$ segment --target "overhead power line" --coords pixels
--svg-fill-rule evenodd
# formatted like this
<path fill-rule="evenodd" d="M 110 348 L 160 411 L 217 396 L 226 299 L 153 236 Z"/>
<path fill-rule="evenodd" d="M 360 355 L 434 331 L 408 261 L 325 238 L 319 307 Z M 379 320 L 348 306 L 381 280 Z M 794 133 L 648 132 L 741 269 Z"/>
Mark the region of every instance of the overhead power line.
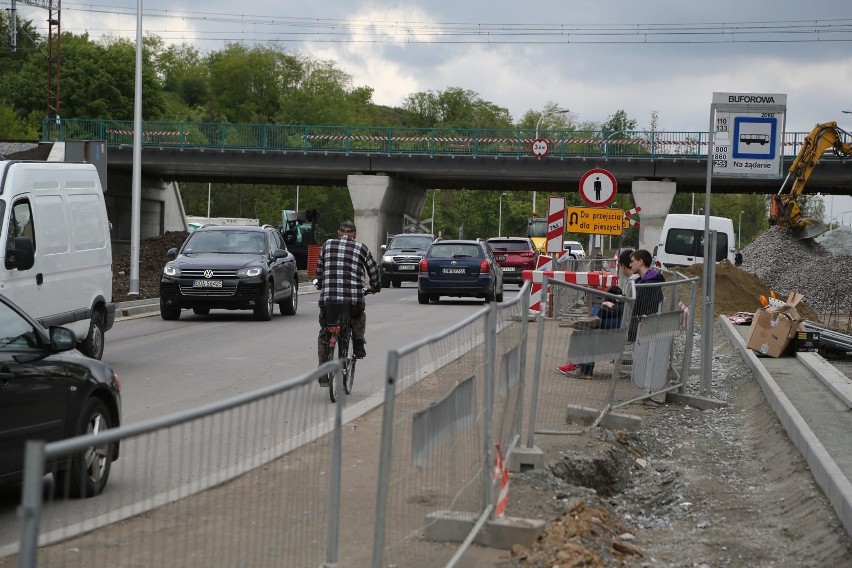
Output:
<path fill-rule="evenodd" d="M 852 41 L 852 18 L 730 22 L 636 23 L 577 24 L 553 23 L 437 22 L 314 18 L 155 9 L 146 9 L 143 13 L 146 33 L 155 34 L 168 41 L 202 42 L 331 43 L 422 44 L 672 44 L 846 42 Z M 71 2 L 65 1 L 63 7 L 66 12 L 81 12 L 121 18 L 136 18 L 135 7 Z M 103 37 L 127 36 L 136 32 L 129 19 L 127 28 L 105 26 L 96 21 L 93 26 L 76 29 L 69 26 L 67 18 L 63 30 Z"/>

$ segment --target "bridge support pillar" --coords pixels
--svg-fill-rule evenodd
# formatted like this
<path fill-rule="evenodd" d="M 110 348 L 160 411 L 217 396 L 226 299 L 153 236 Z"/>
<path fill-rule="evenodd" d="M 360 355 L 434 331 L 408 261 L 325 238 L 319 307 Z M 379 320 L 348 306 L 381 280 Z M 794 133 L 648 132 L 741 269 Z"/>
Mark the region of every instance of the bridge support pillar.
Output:
<path fill-rule="evenodd" d="M 404 214 L 414 218 L 419 218 L 426 196 L 426 190 L 388 176 L 380 175 L 347 175 L 347 183 L 353 204 L 358 240 L 367 245 L 380 263 L 379 245 L 386 244 L 388 235 L 403 232 Z"/>
<path fill-rule="evenodd" d="M 632 188 L 633 198 L 636 206 L 641 207 L 639 233 L 639 248 L 645 249 L 653 253 L 653 249 L 659 242 L 664 221 L 670 209 L 676 190 L 676 183 L 669 181 L 632 181 Z"/>

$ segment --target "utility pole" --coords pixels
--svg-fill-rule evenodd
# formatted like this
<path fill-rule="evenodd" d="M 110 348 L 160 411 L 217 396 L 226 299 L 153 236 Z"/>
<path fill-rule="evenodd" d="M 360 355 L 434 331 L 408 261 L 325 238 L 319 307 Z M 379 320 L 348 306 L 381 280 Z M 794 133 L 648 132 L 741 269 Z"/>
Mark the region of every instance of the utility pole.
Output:
<path fill-rule="evenodd" d="M 61 92 L 60 86 L 61 64 L 61 26 L 60 22 L 61 8 L 61 0 L 11 0 L 10 21 L 10 44 L 12 52 L 16 51 L 17 46 L 16 35 L 17 28 L 16 7 L 16 2 L 19 1 L 24 4 L 46 9 L 48 10 L 48 41 L 47 64 L 47 105 L 46 114 L 47 118 L 56 120 L 56 131 L 58 135 L 58 123 L 60 110 Z"/>

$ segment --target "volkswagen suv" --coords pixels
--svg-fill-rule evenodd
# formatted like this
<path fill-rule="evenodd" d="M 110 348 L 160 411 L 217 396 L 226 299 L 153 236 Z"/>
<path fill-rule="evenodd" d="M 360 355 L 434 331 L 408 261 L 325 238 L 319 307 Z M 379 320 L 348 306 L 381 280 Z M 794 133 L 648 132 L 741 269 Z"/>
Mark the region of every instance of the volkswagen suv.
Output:
<path fill-rule="evenodd" d="M 381 284 L 383 288 L 390 287 L 391 283 L 395 287 L 400 287 L 403 281 L 417 282 L 418 276 L 419 263 L 434 240 L 434 236 L 430 234 L 407 233 L 395 235 L 389 244 L 380 246 L 383 253 L 381 261 Z"/>
<path fill-rule="evenodd" d="M 261 227 L 251 226 L 210 226 L 199 228 L 191 233 L 179 250 L 172 248 L 166 254 L 173 259 L 165 265 L 160 283 L 160 310 L 163 320 L 178 320 L 182 309 L 192 309 L 195 314 L 206 315 L 211 309 L 252 310 L 256 320 L 269 321 L 272 317 L 276 302 L 282 315 L 294 315 L 297 309 L 298 293 L 298 276 L 295 257 L 288 251 L 278 231 L 269 225 Z"/>

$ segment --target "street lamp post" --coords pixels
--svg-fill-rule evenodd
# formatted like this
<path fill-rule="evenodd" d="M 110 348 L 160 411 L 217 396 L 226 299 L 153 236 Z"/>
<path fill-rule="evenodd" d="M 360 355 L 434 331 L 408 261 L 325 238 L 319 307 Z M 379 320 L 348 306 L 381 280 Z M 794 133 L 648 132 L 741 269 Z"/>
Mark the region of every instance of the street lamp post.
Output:
<path fill-rule="evenodd" d="M 499 198 L 499 204 L 498 227 L 498 237 L 502 237 L 502 197 L 507 196 L 507 192 L 502 192 Z"/>
<path fill-rule="evenodd" d="M 437 192 L 441 190 L 437 189 L 433 189 L 432 209 L 431 226 L 433 236 L 438 236 L 435 232 L 435 197 Z"/>
<path fill-rule="evenodd" d="M 563 114 L 571 112 L 569 109 L 557 109 L 555 110 L 546 112 L 541 115 L 536 123 L 534 139 L 538 140 L 539 136 L 539 127 L 542 121 L 546 116 L 550 116 L 556 114 Z M 532 204 L 532 208 L 533 216 L 537 215 L 536 214 L 536 192 L 534 189 L 533 193 Z"/>
<path fill-rule="evenodd" d="M 738 226 L 737 239 L 737 249 L 741 251 L 741 222 L 742 216 L 744 213 L 744 211 L 740 211 L 739 216 Z"/>

